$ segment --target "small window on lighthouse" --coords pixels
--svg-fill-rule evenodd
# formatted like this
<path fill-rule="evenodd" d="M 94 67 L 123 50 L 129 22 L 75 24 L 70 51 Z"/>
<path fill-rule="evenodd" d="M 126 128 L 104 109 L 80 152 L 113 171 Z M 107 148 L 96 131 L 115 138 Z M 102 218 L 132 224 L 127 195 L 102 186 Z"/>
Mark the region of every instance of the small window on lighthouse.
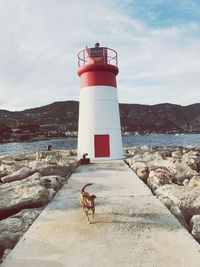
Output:
<path fill-rule="evenodd" d="M 103 47 L 93 47 L 95 48 L 90 48 L 90 57 L 103 57 Z"/>

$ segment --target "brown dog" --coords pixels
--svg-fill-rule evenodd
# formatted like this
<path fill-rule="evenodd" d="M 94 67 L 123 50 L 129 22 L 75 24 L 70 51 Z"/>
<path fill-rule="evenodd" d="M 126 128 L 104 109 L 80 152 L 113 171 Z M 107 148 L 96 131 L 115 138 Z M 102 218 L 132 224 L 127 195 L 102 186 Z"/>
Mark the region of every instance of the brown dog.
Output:
<path fill-rule="evenodd" d="M 95 195 L 91 195 L 87 192 L 84 191 L 86 187 L 93 185 L 91 184 L 93 183 L 88 183 L 84 185 L 81 190 L 80 199 L 80 205 L 82 209 L 82 210 L 85 214 L 87 219 L 87 221 L 90 225 L 89 215 L 88 217 L 89 213 L 88 213 L 91 209 L 93 216 L 94 219 L 95 207 L 95 200 L 96 196 Z"/>

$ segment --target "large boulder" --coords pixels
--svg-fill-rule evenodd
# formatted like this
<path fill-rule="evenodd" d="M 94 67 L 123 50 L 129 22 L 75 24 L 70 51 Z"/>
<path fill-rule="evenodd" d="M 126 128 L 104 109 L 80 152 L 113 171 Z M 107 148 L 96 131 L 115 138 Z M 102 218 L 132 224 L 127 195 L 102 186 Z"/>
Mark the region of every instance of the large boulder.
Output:
<path fill-rule="evenodd" d="M 198 176 L 193 176 L 188 182 L 188 186 L 192 187 L 196 188 L 195 187 L 200 189 L 200 175 L 196 175 Z"/>
<path fill-rule="evenodd" d="M 159 154 L 160 154 L 160 156 L 164 159 L 168 158 L 166 157 L 171 157 L 171 154 L 173 150 L 172 148 L 155 147 L 152 151 L 153 152 Z"/>
<path fill-rule="evenodd" d="M 143 160 L 147 162 L 151 162 L 150 161 L 154 162 L 158 162 L 163 160 L 163 158 L 161 154 L 162 153 L 154 152 L 145 152 L 143 155 Z"/>
<path fill-rule="evenodd" d="M 137 161 L 133 163 L 133 161 L 131 166 L 130 166 L 132 170 L 133 170 L 137 173 L 138 170 L 146 167 L 148 165 L 143 161 Z"/>
<path fill-rule="evenodd" d="M 200 215 L 195 215 L 191 218 L 190 223 L 191 233 L 198 242 L 200 242 Z"/>
<path fill-rule="evenodd" d="M 165 206 L 170 210 L 174 205 L 173 201 L 167 197 L 165 197 L 159 196 L 158 198 L 162 201 Z"/>
<path fill-rule="evenodd" d="M 28 177 L 29 176 L 33 173 L 32 169 L 31 169 L 27 167 L 24 167 L 19 170 L 11 174 L 7 175 L 3 177 L 1 177 L 1 181 L 4 183 L 12 182 L 17 180 L 21 180 Z"/>
<path fill-rule="evenodd" d="M 52 164 L 41 162 L 36 161 L 30 162 L 28 166 L 31 168 L 33 172 L 38 172 L 43 176 L 56 175 L 64 177 L 68 177 L 71 173 L 76 167 L 77 165 L 77 161 L 73 160 L 70 161 L 60 162 L 60 160 L 58 164 Z"/>
<path fill-rule="evenodd" d="M 159 168 L 151 169 L 150 168 L 149 176 L 147 180 L 147 183 L 152 190 L 153 191 L 154 191 L 158 188 L 166 184 L 171 184 L 173 180 L 173 178 L 170 173 L 168 169 L 163 167 L 157 167 Z"/>
<path fill-rule="evenodd" d="M 29 181 L 38 180 L 43 176 L 38 172 L 36 172 L 34 173 L 26 178 L 26 179 L 23 180 L 25 181 Z"/>
<path fill-rule="evenodd" d="M 59 151 L 55 151 L 56 150 L 52 151 L 40 151 L 36 153 L 36 161 L 41 161 L 51 164 L 51 163 L 54 164 L 58 162 L 60 158 Z"/>
<path fill-rule="evenodd" d="M 19 239 L 22 235 L 25 229 L 21 219 L 20 218 L 16 218 L 10 217 L 6 219 L 1 221 L 0 222 L 0 243 L 3 249 L 4 250 L 8 248 L 12 249 L 15 245 Z"/>
<path fill-rule="evenodd" d="M 191 167 L 191 169 L 198 171 L 200 170 L 200 153 L 196 151 L 189 151 L 189 152 L 184 154 L 182 158 L 182 162 L 186 164 Z"/>
<path fill-rule="evenodd" d="M 44 205 L 46 203 L 51 199 L 53 195 L 51 190 L 42 185 L 41 181 L 37 180 L 31 180 L 27 178 L 28 179 L 13 182 L 1 185 L 0 190 L 0 217 L 3 217 L 16 212 L 25 208 L 40 207 Z"/>
<path fill-rule="evenodd" d="M 189 222 L 190 218 L 194 215 L 200 215 L 200 189 L 192 188 L 188 186 L 180 186 L 176 184 L 168 184 L 158 188 L 154 193 L 160 198 L 162 198 L 166 197 L 172 200 L 174 206 L 178 206 L 182 213 L 186 221 Z"/>
<path fill-rule="evenodd" d="M 61 159 L 68 159 L 73 156 L 76 156 L 77 154 L 76 150 L 52 150 L 48 151 L 48 150 L 46 151 L 40 151 L 36 153 L 36 161 L 41 161 L 46 162 L 50 164 L 54 164 L 58 162 Z"/>
<path fill-rule="evenodd" d="M 172 206 L 170 209 L 170 211 L 178 220 L 188 231 L 189 229 L 189 227 L 185 220 L 185 219 L 181 211 L 178 207 L 179 206 Z"/>
<path fill-rule="evenodd" d="M 53 175 L 51 176 L 44 176 L 39 178 L 43 185 L 47 188 L 51 188 L 55 191 L 57 191 L 61 188 L 63 184 L 62 181 L 62 177 L 60 176 Z"/>
<path fill-rule="evenodd" d="M 11 216 L 11 217 L 16 218 L 20 218 L 22 221 L 24 225 L 24 230 L 26 231 L 32 224 L 35 220 L 40 214 L 43 210 L 43 208 L 34 208 L 32 209 L 24 209 L 19 212 L 16 214 Z"/>
<path fill-rule="evenodd" d="M 189 179 L 190 180 L 193 176 L 198 175 L 198 172 L 194 170 L 193 170 L 185 163 L 181 162 L 175 162 L 175 163 L 169 166 L 169 169 L 171 174 L 174 178 L 174 181 L 178 184 L 182 185 L 182 184 L 185 179 Z"/>
<path fill-rule="evenodd" d="M 0 170 L 0 178 L 4 176 L 5 176 L 9 174 L 8 171 L 4 170 Z M 0 179 L 0 183 L 1 183 L 1 179 Z"/>
<path fill-rule="evenodd" d="M 139 167 L 141 168 L 137 169 L 137 172 L 136 172 L 139 178 L 145 182 L 146 182 L 147 178 L 148 180 L 149 174 L 149 170 L 148 166 L 142 166 L 144 167 Z"/>
<path fill-rule="evenodd" d="M 126 159 L 126 163 L 132 168 L 135 164 L 135 163 L 139 162 L 143 162 L 146 166 L 145 160 L 144 162 L 143 157 L 141 153 L 134 156 L 135 157 L 128 158 Z"/>
<path fill-rule="evenodd" d="M 176 150 L 172 152 L 171 155 L 172 158 L 180 160 L 182 158 L 183 154 L 181 150 Z"/>
<path fill-rule="evenodd" d="M 0 240 L 1 250 L 3 251 L 7 249 L 12 249 L 20 238 L 27 230 L 29 227 L 34 221 L 42 211 L 41 209 L 26 209 L 28 210 L 23 210 L 20 212 L 8 218 L 1 221 L 0 222 Z"/>
<path fill-rule="evenodd" d="M 142 153 L 149 152 L 150 152 L 151 148 L 152 147 L 146 146 L 142 146 L 141 145 L 140 150 Z"/>
<path fill-rule="evenodd" d="M 138 148 L 136 147 L 126 147 L 128 148 L 124 148 L 124 152 L 125 154 L 134 155 L 138 150 Z"/>
<path fill-rule="evenodd" d="M 22 162 L 8 161 L 3 161 L 0 166 L 0 172 L 4 172 L 6 176 L 7 175 L 10 174 L 19 170 L 25 166 L 26 166 L 26 162 Z"/>

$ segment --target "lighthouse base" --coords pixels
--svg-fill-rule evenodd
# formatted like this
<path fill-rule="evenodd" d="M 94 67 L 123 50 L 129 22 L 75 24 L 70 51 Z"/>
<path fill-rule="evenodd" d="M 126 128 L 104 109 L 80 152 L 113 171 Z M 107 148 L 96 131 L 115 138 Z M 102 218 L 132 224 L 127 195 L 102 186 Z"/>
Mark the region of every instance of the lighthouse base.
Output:
<path fill-rule="evenodd" d="M 120 159 L 124 158 L 120 133 L 120 131 L 115 129 L 108 133 L 104 133 L 100 132 L 91 133 L 91 132 L 87 134 L 87 138 L 83 137 L 86 135 L 79 136 L 78 139 L 78 158 L 81 159 L 85 153 L 86 154 L 88 155 L 86 156 L 92 160 L 113 160 Z"/>
<path fill-rule="evenodd" d="M 123 159 L 123 153 L 121 131 L 119 111 L 119 106 L 117 96 L 117 91 L 115 87 L 109 86 L 90 86 L 81 89 L 80 95 L 79 116 L 78 144 L 78 158 L 80 159 L 85 154 L 92 160 L 108 160 Z"/>

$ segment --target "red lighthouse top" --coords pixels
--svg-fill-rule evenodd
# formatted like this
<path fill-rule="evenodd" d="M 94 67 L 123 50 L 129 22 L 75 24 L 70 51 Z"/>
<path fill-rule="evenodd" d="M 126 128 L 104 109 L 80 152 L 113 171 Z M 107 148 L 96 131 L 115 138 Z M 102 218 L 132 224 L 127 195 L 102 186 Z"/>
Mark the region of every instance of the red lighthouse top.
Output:
<path fill-rule="evenodd" d="M 105 47 L 101 47 L 97 42 L 94 47 L 90 48 L 87 48 L 83 50 L 78 53 L 78 69 L 77 73 L 81 78 L 81 87 L 97 85 L 108 85 L 116 87 L 116 76 L 118 73 L 118 66 L 117 53 L 115 50 Z"/>
<path fill-rule="evenodd" d="M 104 47 L 100 47 L 99 43 L 96 43 L 94 47 L 90 48 L 87 48 L 83 50 L 78 53 L 78 67 L 82 67 L 89 64 L 106 64 L 113 65 L 117 67 L 118 63 L 117 58 L 117 52 L 114 50 L 110 48 Z"/>

